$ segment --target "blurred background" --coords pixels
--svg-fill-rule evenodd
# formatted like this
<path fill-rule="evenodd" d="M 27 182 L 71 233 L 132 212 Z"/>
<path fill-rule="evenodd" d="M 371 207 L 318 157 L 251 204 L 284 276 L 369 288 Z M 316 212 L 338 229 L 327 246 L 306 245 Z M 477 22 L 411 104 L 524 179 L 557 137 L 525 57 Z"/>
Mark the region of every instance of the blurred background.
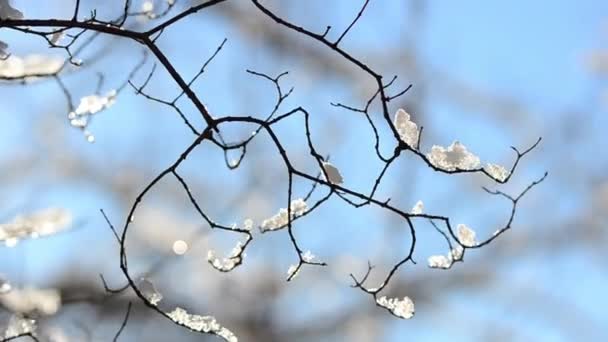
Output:
<path fill-rule="evenodd" d="M 195 313 L 212 315 L 244 341 L 608 341 L 607 295 L 608 147 L 608 2 L 596 0 L 549 2 L 512 1 L 508 2 L 465 1 L 447 2 L 372 0 L 360 21 L 343 40 L 340 46 L 388 78 L 398 74 L 392 93 L 414 85 L 404 96 L 390 103 L 392 113 L 403 107 L 424 130 L 421 150 L 459 140 L 484 161 L 510 166 L 515 157 L 509 146 L 525 149 L 542 136 L 544 141 L 522 162 L 510 183 L 497 188 L 515 195 L 548 170 L 549 178 L 523 198 L 511 230 L 486 247 L 468 252 L 465 261 L 446 271 L 427 268 L 426 258 L 447 252 L 443 239 L 426 221 L 417 221 L 416 265 L 404 266 L 385 291 L 388 296 L 409 296 L 416 304 L 416 317 L 402 321 L 375 306 L 370 297 L 351 287 L 350 272 L 361 278 L 369 261 L 375 266 L 368 284 L 375 287 L 407 252 L 411 237 L 404 222 L 389 213 L 370 206 L 356 209 L 335 197 L 295 224 L 295 234 L 301 246 L 329 264 L 326 268 L 305 266 L 295 280 L 286 283 L 287 268 L 298 260 L 285 230 L 255 235 L 242 266 L 224 275 L 206 263 L 210 248 L 225 256 L 241 237 L 213 229 L 200 219 L 180 185 L 170 177 L 156 186 L 137 209 L 127 244 L 131 273 L 152 280 L 167 307 L 182 306 Z M 11 283 L 13 291 L 0 295 L 0 328 L 7 324 L 11 311 L 31 311 L 28 300 L 49 304 L 37 311 L 41 339 L 52 341 L 108 341 L 119 328 L 129 300 L 135 303 L 122 341 L 212 340 L 216 338 L 188 333 L 140 305 L 131 292 L 108 296 L 98 275 L 102 273 L 112 288 L 126 283 L 119 267 L 118 246 L 99 209 L 120 229 L 136 196 L 160 172 L 174 162 L 195 137 L 173 109 L 140 96 L 127 85 L 111 107 L 95 115 L 87 129 L 96 137 L 90 144 L 81 130 L 70 126 L 66 96 L 53 78 L 39 78 L 30 82 L 0 82 L 0 224 L 50 208 L 61 208 L 71 216 L 71 227 L 51 236 L 7 242 L 0 249 L 0 276 Z M 229 1 L 193 15 L 166 30 L 156 42 L 184 78 L 191 79 L 226 37 L 226 44 L 193 86 L 213 116 L 250 115 L 262 118 L 271 112 L 276 100 L 274 84 L 246 72 L 246 68 L 274 76 L 289 71 L 281 80 L 284 91 L 295 88 L 280 113 L 301 105 L 311 113 L 312 139 L 321 154 L 328 155 L 344 176 L 346 187 L 368 193 L 382 165 L 374 153 L 374 137 L 365 116 L 330 105 L 337 102 L 362 108 L 375 91 L 373 80 L 317 42 L 275 24 L 247 1 Z M 179 169 L 199 202 L 216 221 L 229 225 L 251 218 L 257 226 L 287 204 L 287 173 L 269 138 L 262 135 L 253 141 L 239 169 L 228 170 L 221 150 L 208 144 L 200 146 Z M 497 187 L 480 175 L 447 175 L 434 173 L 412 154 L 405 154 L 391 167 L 376 196 L 406 210 L 422 199 L 427 213 L 449 216 L 453 223 L 465 223 L 486 238 L 507 221 L 511 203 L 482 191 L 481 186 Z M 99 35 L 79 56 L 83 66 L 66 68 L 59 76 L 74 100 L 97 92 L 104 94 L 121 86 L 142 58 L 142 48 L 133 42 Z M 337 39 L 361 9 L 359 0 L 269 1 L 263 3 L 284 18 L 321 34 L 330 24 L 329 39 Z M 293 163 L 315 174 L 314 161 L 308 154 L 302 120 L 294 116 L 276 127 Z M 43 55 L 49 58 L 66 58 L 60 49 L 49 49 L 45 39 L 0 28 L 0 39 L 9 44 L 13 56 Z M 59 0 L 43 4 L 15 0 L 11 3 L 29 18 L 71 18 L 73 1 Z M 148 94 L 169 101 L 180 93 L 174 81 L 159 66 L 145 89 Z M 82 1 L 83 16 L 96 7 L 98 18 L 113 19 L 121 13 L 122 1 Z M 381 131 L 381 148 L 387 155 L 394 147 L 376 101 L 369 112 Z M 205 124 L 185 96 L 177 104 L 199 130 Z M 226 140 L 237 141 L 251 133 L 252 126 L 227 126 Z M 159 23 L 142 15 L 128 20 L 127 27 L 140 31 Z M 141 86 L 154 62 L 151 56 L 131 81 Z M 179 0 L 169 17 L 200 1 Z M 311 184 L 298 180 L 293 195 L 303 197 Z M 173 250 L 177 240 L 187 242 L 187 252 Z M 164 1 L 157 1 L 154 8 L 163 11 Z M 0 61 L 0 72 L 7 71 L 6 61 Z M 144 2 L 132 1 L 134 11 Z"/>

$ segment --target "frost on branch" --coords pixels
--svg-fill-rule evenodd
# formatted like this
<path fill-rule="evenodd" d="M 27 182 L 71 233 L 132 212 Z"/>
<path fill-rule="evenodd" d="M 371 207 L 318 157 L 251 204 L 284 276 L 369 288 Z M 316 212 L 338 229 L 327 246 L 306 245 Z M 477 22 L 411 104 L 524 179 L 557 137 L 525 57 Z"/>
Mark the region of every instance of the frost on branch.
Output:
<path fill-rule="evenodd" d="M 468 151 L 466 147 L 458 141 L 454 141 L 447 149 L 441 146 L 435 145 L 432 147 L 431 151 L 427 156 L 430 162 L 435 166 L 444 170 L 453 171 L 458 169 L 463 170 L 469 170 L 476 169 L 480 164 L 479 158 Z"/>
<path fill-rule="evenodd" d="M 288 280 L 293 280 L 299 273 L 301 266 L 297 264 L 295 265 L 290 265 L 287 272 L 288 278 Z M 312 262 L 315 258 L 316 256 L 310 251 L 308 250 L 302 254 L 301 257 L 304 262 L 308 263 Z"/>
<path fill-rule="evenodd" d="M 464 224 L 459 224 L 457 227 L 457 232 L 460 243 L 466 247 L 472 247 L 476 245 L 477 244 L 476 239 L 476 235 L 474 231 L 470 228 Z"/>
<path fill-rule="evenodd" d="M 457 246 L 457 247 L 453 249 L 449 252 L 447 256 L 445 255 L 433 255 L 428 258 L 428 266 L 431 268 L 446 269 L 450 269 L 455 261 L 461 261 L 463 256 L 464 250 L 461 246 Z"/>
<path fill-rule="evenodd" d="M 446 255 L 434 255 L 428 258 L 428 264 L 430 268 L 439 268 L 446 269 L 450 268 L 452 262 L 450 258 L 445 256 Z"/>
<path fill-rule="evenodd" d="M 158 311 L 163 313 L 174 322 L 178 324 L 186 327 L 195 331 L 213 334 L 217 335 L 230 342 L 237 342 L 238 340 L 234 334 L 229 330 L 223 327 L 217 322 L 213 316 L 202 316 L 188 313 L 187 311 L 178 307 L 170 312 Z M 139 282 L 137 287 L 141 293 L 152 305 L 157 306 L 163 298 L 162 294 L 157 291 L 153 283 L 149 279 L 142 278 Z"/>
<path fill-rule="evenodd" d="M 394 120 L 394 124 L 396 129 L 399 134 L 400 138 L 412 148 L 416 149 L 419 139 L 419 130 L 417 124 L 411 121 L 411 116 L 403 109 L 399 109 L 396 113 Z"/>
<path fill-rule="evenodd" d="M 228 272 L 232 270 L 240 264 L 245 256 L 243 249 L 244 243 L 238 241 L 236 245 L 232 250 L 228 257 L 221 259 L 216 256 L 214 250 L 209 250 L 207 256 L 207 261 L 217 270 L 223 272 Z"/>
<path fill-rule="evenodd" d="M 286 227 L 288 223 L 288 212 L 286 208 L 281 208 L 278 213 L 271 217 L 263 221 L 260 229 L 262 233 L 269 231 L 277 230 Z M 292 201 L 290 205 L 291 213 L 291 219 L 297 218 L 307 212 L 308 208 L 306 202 L 302 199 L 297 199 Z"/>
<path fill-rule="evenodd" d="M 138 287 L 143 295 L 151 304 L 156 305 L 163 299 L 162 293 L 158 292 L 153 283 L 149 280 L 143 277 L 139 282 Z"/>
<path fill-rule="evenodd" d="M 293 265 L 290 265 L 287 271 L 288 279 L 294 279 L 299 273 L 299 269 L 298 265 L 291 264 Z"/>
<path fill-rule="evenodd" d="M 175 322 L 196 331 L 215 334 L 229 342 L 237 342 L 238 340 L 236 336 L 229 330 L 219 324 L 213 316 L 203 316 L 189 313 L 182 308 L 176 307 L 172 312 L 167 313 L 168 317 Z"/>
<path fill-rule="evenodd" d="M 330 183 L 338 185 L 343 183 L 343 178 L 340 172 L 335 166 L 328 162 L 323 162 L 322 165 L 324 170 L 327 175 L 327 179 Z"/>
<path fill-rule="evenodd" d="M 420 200 L 419 200 L 412 209 L 411 212 L 411 213 L 415 215 L 419 215 L 423 213 L 424 207 L 424 203 Z"/>
<path fill-rule="evenodd" d="M 0 304 L 12 312 L 24 314 L 31 314 L 36 313 L 46 315 L 52 315 L 58 312 L 61 306 L 61 296 L 58 290 L 54 289 L 47 289 L 25 288 L 21 289 L 15 288 L 8 293 L 0 294 Z"/>
<path fill-rule="evenodd" d="M 504 168 L 503 166 L 495 164 L 489 163 L 488 163 L 484 169 L 488 172 L 488 174 L 494 178 L 500 181 L 502 181 L 506 180 L 509 175 L 509 171 Z"/>
<path fill-rule="evenodd" d="M 401 301 L 397 298 L 387 298 L 383 296 L 375 300 L 378 305 L 385 308 L 391 312 L 394 315 L 400 318 L 409 319 L 413 317 L 415 312 L 414 302 L 408 297 L 404 297 Z"/>
<path fill-rule="evenodd" d="M 10 319 L 6 330 L 4 334 L 4 338 L 7 339 L 15 338 L 15 337 L 27 334 L 34 334 L 36 330 L 37 326 L 35 320 L 24 317 L 20 315 L 13 315 Z"/>
<path fill-rule="evenodd" d="M 110 90 L 105 96 L 95 95 L 97 94 L 86 96 L 81 98 L 78 107 L 73 111 L 68 114 L 71 126 L 83 129 L 87 140 L 92 143 L 95 139 L 93 135 L 89 132 L 86 129 L 90 122 L 92 115 L 96 114 L 110 107 L 115 103 L 117 94 L 116 90 Z"/>
<path fill-rule="evenodd" d="M 32 54 L 24 57 L 12 56 L 9 57 L 0 61 L 0 78 L 15 79 L 31 79 L 37 77 L 42 77 L 56 74 L 63 68 L 64 60 L 56 56 Z M 0 58 L 4 53 L 6 56 L 6 47 L 8 46 L 0 41 Z"/>
<path fill-rule="evenodd" d="M 311 262 L 315 257 L 315 256 L 311 251 L 307 250 L 303 255 L 302 253 L 302 259 L 306 262 Z"/>
<path fill-rule="evenodd" d="M 67 210 L 58 208 L 51 208 L 28 215 L 20 216 L 15 217 L 11 223 L 0 224 L 0 241 L 4 241 L 7 246 L 12 247 L 16 245 L 22 238 L 36 238 L 44 236 L 51 235 L 68 228 L 72 222 L 72 216 Z"/>

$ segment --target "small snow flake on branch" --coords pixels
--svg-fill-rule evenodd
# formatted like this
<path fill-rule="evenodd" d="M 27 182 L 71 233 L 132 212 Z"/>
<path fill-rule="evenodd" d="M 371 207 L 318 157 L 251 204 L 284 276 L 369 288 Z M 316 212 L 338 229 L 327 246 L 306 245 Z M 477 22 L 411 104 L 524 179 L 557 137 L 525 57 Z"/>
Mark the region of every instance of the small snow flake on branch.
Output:
<path fill-rule="evenodd" d="M 238 241 L 235 247 L 233 248 L 228 257 L 221 259 L 216 256 L 214 250 L 209 250 L 207 256 L 207 261 L 217 270 L 223 272 L 228 272 L 232 270 L 242 263 L 243 258 L 246 256 L 244 249 L 245 243 Z"/>
<path fill-rule="evenodd" d="M 435 166 L 444 170 L 450 171 L 461 170 L 472 170 L 478 168 L 480 163 L 479 158 L 467 150 L 467 149 L 463 144 L 458 141 L 454 141 L 447 149 L 441 146 L 435 145 L 432 147 L 431 151 L 427 156 L 430 162 Z"/>
<path fill-rule="evenodd" d="M 428 258 L 428 265 L 430 268 L 443 269 L 450 269 L 454 263 L 458 261 L 462 261 L 463 253 L 464 255 L 464 250 L 462 246 L 458 246 L 450 251 L 447 256 L 445 255 L 433 255 Z"/>
<path fill-rule="evenodd" d="M 472 247 L 476 245 L 477 244 L 476 239 L 476 232 L 464 224 L 459 224 L 457 227 L 457 231 L 458 239 L 461 244 L 466 247 Z"/>
<path fill-rule="evenodd" d="M 195 331 L 214 334 L 229 342 L 238 342 L 237 337 L 229 330 L 220 325 L 213 316 L 203 316 L 189 313 L 185 310 L 177 306 L 173 311 L 169 312 L 162 311 L 158 308 L 156 308 L 157 311 L 164 314 L 175 323 Z M 160 302 L 163 298 L 162 294 L 158 292 L 150 280 L 142 278 L 137 287 L 146 300 L 151 304 L 157 307 Z"/>
<path fill-rule="evenodd" d="M 314 260 L 316 256 L 309 250 L 306 251 L 306 252 L 302 254 L 302 259 L 306 262 L 310 262 Z"/>
<path fill-rule="evenodd" d="M 86 96 L 80 99 L 80 103 L 76 109 L 68 114 L 68 118 L 72 126 L 82 129 L 88 142 L 94 143 L 95 137 L 88 131 L 86 129 L 90 122 L 91 115 L 97 114 L 113 105 L 116 101 L 117 94 L 116 90 L 110 90 L 105 96 L 97 95 L 97 94 Z"/>
<path fill-rule="evenodd" d="M 185 310 L 177 306 L 173 311 L 167 313 L 167 316 L 176 323 L 187 327 L 195 331 L 215 334 L 220 337 L 229 342 L 238 342 L 238 338 L 229 330 L 219 324 L 213 316 L 203 316 L 189 313 Z"/>
<path fill-rule="evenodd" d="M 260 229 L 262 233 L 269 231 L 279 230 L 287 226 L 288 222 L 288 210 L 285 208 L 281 208 L 278 213 L 271 217 L 263 221 Z M 307 204 L 304 200 L 300 198 L 292 201 L 290 205 L 291 213 L 291 219 L 297 218 L 307 212 L 308 208 Z"/>
<path fill-rule="evenodd" d="M 388 298 L 385 296 L 376 299 L 376 304 L 390 311 L 394 315 L 400 318 L 409 319 L 413 317 L 415 312 L 414 302 L 408 297 L 404 297 L 403 299 L 393 298 Z"/>
<path fill-rule="evenodd" d="M 430 268 L 436 268 L 447 269 L 451 267 L 452 263 L 451 259 L 450 258 L 445 256 L 446 255 L 434 255 L 428 258 L 428 264 Z"/>
<path fill-rule="evenodd" d="M 422 214 L 424 209 L 424 204 L 420 199 L 414 206 L 411 211 L 411 214 L 418 215 Z"/>
<path fill-rule="evenodd" d="M 488 163 L 484 169 L 488 174 L 497 180 L 502 182 L 506 180 L 510 174 L 508 170 L 502 166 L 496 164 Z"/>
<path fill-rule="evenodd" d="M 419 138 L 420 133 L 417 124 L 411 121 L 411 116 L 403 109 L 399 109 L 396 113 L 394 120 L 394 124 L 396 129 L 399 134 L 400 138 L 408 145 L 413 149 L 417 149 Z"/>

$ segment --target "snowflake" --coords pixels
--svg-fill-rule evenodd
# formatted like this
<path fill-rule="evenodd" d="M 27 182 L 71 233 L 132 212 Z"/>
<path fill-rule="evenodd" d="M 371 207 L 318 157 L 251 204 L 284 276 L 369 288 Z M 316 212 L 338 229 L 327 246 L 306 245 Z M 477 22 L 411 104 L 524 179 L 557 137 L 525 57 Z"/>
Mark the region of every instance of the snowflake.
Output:
<path fill-rule="evenodd" d="M 448 171 L 453 171 L 457 169 L 466 170 L 471 170 L 476 168 L 479 166 L 480 162 L 479 158 L 468 151 L 464 145 L 457 141 L 454 141 L 447 149 L 441 146 L 434 145 L 431 150 L 431 151 L 427 156 L 432 165 Z"/>
<path fill-rule="evenodd" d="M 403 109 L 399 109 L 396 113 L 394 120 L 394 124 L 397 131 L 401 139 L 411 147 L 415 149 L 417 147 L 419 136 L 419 131 L 417 125 L 409 118 L 411 118 L 410 114 Z"/>
<path fill-rule="evenodd" d="M 384 295 L 376 300 L 377 304 L 387 309 L 396 316 L 405 319 L 409 319 L 413 317 L 415 312 L 414 302 L 408 297 L 404 297 L 401 301 L 397 298 L 391 298 L 387 299 Z"/>

